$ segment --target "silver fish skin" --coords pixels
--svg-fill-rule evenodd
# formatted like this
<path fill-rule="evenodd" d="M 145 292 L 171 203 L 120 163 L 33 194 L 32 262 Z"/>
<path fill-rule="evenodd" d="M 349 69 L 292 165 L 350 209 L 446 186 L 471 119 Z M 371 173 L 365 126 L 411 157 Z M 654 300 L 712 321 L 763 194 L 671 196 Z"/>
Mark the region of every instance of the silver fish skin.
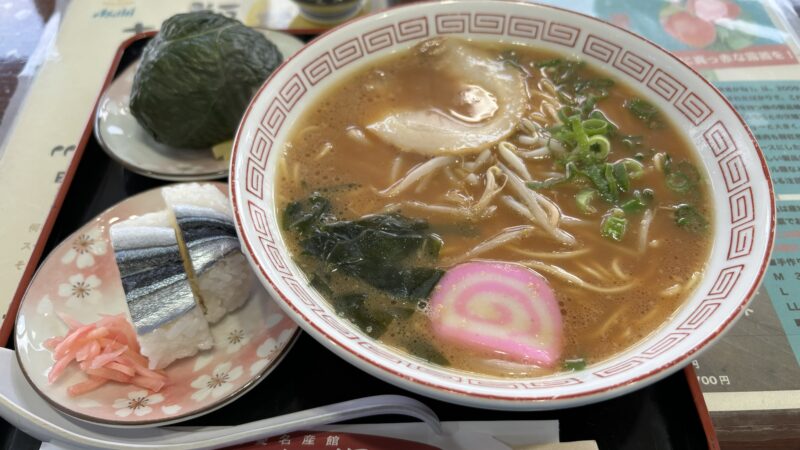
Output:
<path fill-rule="evenodd" d="M 126 227 L 112 226 L 110 232 L 111 241 L 131 317 L 137 334 L 144 335 L 171 322 L 198 307 L 185 270 L 173 227 L 147 226 L 132 226 Z"/>
<path fill-rule="evenodd" d="M 234 252 L 240 251 L 240 245 L 232 218 L 213 209 L 183 204 L 179 204 L 172 207 L 179 230 L 182 234 L 195 275 L 200 276 L 209 269 L 217 262 Z"/>

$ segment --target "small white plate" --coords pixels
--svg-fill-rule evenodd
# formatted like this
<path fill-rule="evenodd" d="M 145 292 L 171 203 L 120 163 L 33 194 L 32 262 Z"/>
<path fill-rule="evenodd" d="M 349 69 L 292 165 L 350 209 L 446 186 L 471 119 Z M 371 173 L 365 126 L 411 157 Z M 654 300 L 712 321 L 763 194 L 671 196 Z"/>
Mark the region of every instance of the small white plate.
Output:
<path fill-rule="evenodd" d="M 53 250 L 38 270 L 21 302 L 15 326 L 16 351 L 22 371 L 32 386 L 42 397 L 59 410 L 74 417 L 111 426 L 158 426 L 189 419 L 212 411 L 238 398 L 266 377 L 285 356 L 298 334 L 298 327 L 276 304 L 264 288 L 256 284 L 247 303 L 212 326 L 211 331 L 215 344 L 212 349 L 175 361 L 165 369 L 169 382 L 159 393 L 151 393 L 135 386 L 112 382 L 80 396 L 71 397 L 66 393 L 69 386 L 88 378 L 72 363 L 58 380 L 50 385 L 47 376 L 54 362 L 50 351 L 44 347 L 44 341 L 50 337 L 63 336 L 68 329 L 57 314 L 66 313 L 84 324 L 100 320 L 100 314 L 127 314 L 126 301 L 108 232 L 109 226 L 116 221 L 164 209 L 165 205 L 157 188 L 127 199 L 104 212 L 78 230 Z M 214 183 L 222 192 L 227 190 L 223 183 Z"/>
<path fill-rule="evenodd" d="M 167 146 L 155 140 L 137 121 L 130 112 L 129 106 L 131 87 L 140 61 L 136 61 L 123 71 L 111 84 L 100 98 L 95 118 L 94 133 L 101 146 L 110 157 L 131 171 L 152 178 L 173 181 L 194 181 L 224 178 L 228 175 L 229 161 L 214 158 L 210 149 L 179 149 Z M 304 43 L 296 37 L 284 33 L 259 29 L 266 37 L 276 45 L 285 60 L 302 48 Z"/>

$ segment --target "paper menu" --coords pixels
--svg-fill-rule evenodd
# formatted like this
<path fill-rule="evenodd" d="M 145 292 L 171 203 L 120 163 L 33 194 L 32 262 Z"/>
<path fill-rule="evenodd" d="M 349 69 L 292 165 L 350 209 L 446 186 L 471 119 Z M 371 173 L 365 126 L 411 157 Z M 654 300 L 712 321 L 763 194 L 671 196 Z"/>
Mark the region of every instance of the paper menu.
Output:
<path fill-rule="evenodd" d="M 797 65 L 797 54 L 791 32 L 783 28 L 781 11 L 775 2 L 754 0 L 578 0 L 569 3 L 569 8 L 594 16 L 643 36 L 666 48 L 697 70 L 777 67 Z M 552 0 L 545 0 L 540 2 L 564 7 L 565 3 Z"/>
<path fill-rule="evenodd" d="M 777 197 L 777 224 L 775 248 L 763 283 L 741 320 L 712 348 L 693 362 L 709 412 L 754 411 L 800 409 L 800 292 L 800 174 L 800 80 L 773 81 L 754 80 L 750 81 L 728 81 L 715 83 L 743 116 L 754 133 L 767 160 Z"/>

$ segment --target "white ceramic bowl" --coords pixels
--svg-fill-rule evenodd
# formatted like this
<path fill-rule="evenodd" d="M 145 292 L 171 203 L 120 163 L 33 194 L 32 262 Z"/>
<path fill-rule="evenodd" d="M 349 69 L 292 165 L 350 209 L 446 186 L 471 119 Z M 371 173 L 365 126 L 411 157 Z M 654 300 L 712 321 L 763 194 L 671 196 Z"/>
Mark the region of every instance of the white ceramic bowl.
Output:
<path fill-rule="evenodd" d="M 231 166 L 231 196 L 242 243 L 262 282 L 274 293 L 279 303 L 306 331 L 330 349 L 363 370 L 409 390 L 448 401 L 486 408 L 530 410 L 569 407 L 602 400 L 640 388 L 680 369 L 730 327 L 741 314 L 764 274 L 774 238 L 774 197 L 766 164 L 750 131 L 725 98 L 702 77 L 662 48 L 632 33 L 587 16 L 548 6 L 498 1 L 471 1 L 415 4 L 386 11 L 347 23 L 314 41 L 280 67 L 257 93 L 240 125 Z M 521 43 L 581 58 L 631 85 L 672 119 L 694 145 L 710 179 L 715 211 L 713 234 L 715 239 L 705 276 L 693 294 L 668 322 L 643 341 L 612 358 L 578 372 L 526 379 L 497 379 L 423 363 L 371 339 L 337 316 L 310 284 L 286 249 L 273 202 L 275 171 L 284 143 L 302 112 L 333 84 L 384 55 L 406 49 L 423 39 L 444 34 L 461 36 L 480 41 L 499 41 Z"/>

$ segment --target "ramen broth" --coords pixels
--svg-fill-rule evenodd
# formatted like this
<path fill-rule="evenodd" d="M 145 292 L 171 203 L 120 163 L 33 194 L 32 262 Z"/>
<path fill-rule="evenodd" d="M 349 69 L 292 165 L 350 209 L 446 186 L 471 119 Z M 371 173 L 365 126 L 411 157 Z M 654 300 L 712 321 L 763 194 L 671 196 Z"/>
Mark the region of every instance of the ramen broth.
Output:
<path fill-rule="evenodd" d="M 420 249 L 439 246 L 438 255 L 415 253 L 403 264 L 446 272 L 457 264 L 477 260 L 520 263 L 538 272 L 554 291 L 563 324 L 563 341 L 558 364 L 548 366 L 504 359 L 502 354 L 439 338 L 432 327 L 428 298 L 401 298 L 310 253 L 300 235 L 288 226 L 284 235 L 294 257 L 315 288 L 331 302 L 358 302 L 336 310 L 372 337 L 417 356 L 448 367 L 495 376 L 529 376 L 579 369 L 623 351 L 657 329 L 680 307 L 701 277 L 711 244 L 710 219 L 712 213 L 703 176 L 688 143 L 674 124 L 623 81 L 557 54 L 524 46 L 474 44 L 452 39 L 428 42 L 370 65 L 330 88 L 296 124 L 278 166 L 275 204 L 281 214 L 315 196 L 331 204 L 319 221 L 354 221 L 374 214 L 395 215 L 428 223 Z M 453 140 L 475 133 L 480 151 L 463 147 L 420 149 L 427 143 L 402 128 L 393 131 L 402 144 L 383 135 L 372 125 L 409 110 L 446 118 L 432 126 L 457 127 Z M 480 72 L 470 79 L 464 73 L 484 67 L 454 66 L 443 59 L 441 45 L 456 45 L 471 58 L 485 58 L 501 71 L 482 81 Z M 482 127 L 503 114 L 514 114 L 512 102 L 521 100 L 523 111 L 513 119 L 513 130 L 494 143 L 479 142 Z M 527 194 L 513 187 L 511 176 L 537 197 L 549 225 L 538 223 Z M 524 87 L 515 100 L 492 83 L 502 83 L 521 79 Z M 434 160 L 436 168 L 421 177 L 413 171 Z M 372 325 L 371 316 L 383 318 L 379 325 Z M 496 189 L 486 193 L 490 176 Z"/>

